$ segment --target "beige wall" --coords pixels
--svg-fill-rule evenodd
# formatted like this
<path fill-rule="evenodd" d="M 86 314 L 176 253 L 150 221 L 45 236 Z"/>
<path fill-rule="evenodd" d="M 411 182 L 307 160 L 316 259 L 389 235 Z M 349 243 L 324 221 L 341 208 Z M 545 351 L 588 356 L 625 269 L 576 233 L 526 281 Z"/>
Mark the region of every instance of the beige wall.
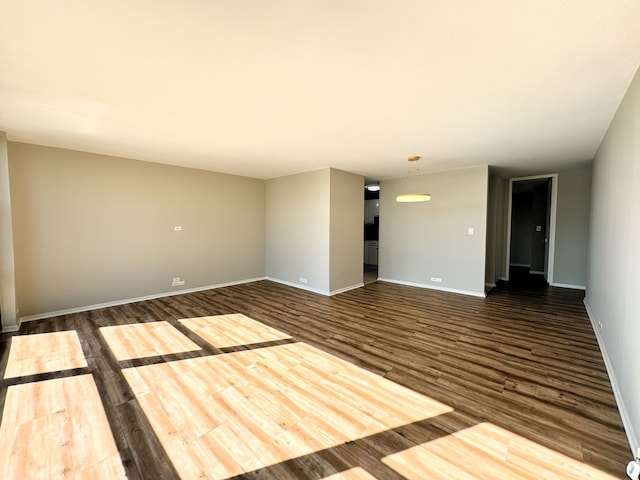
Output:
<path fill-rule="evenodd" d="M 182 290 L 260 278 L 265 276 L 264 237 L 264 181 L 254 179 L 73 151 L 9 142 L 9 153 L 15 245 L 17 294 L 22 316 L 30 316 Z M 186 285 L 171 287 L 173 277 L 181 277 Z M 176 225 L 182 226 L 182 231 L 173 231 Z"/>
<path fill-rule="evenodd" d="M 361 285 L 363 280 L 363 236 L 364 214 L 363 204 L 364 192 L 364 180 L 362 176 L 334 169 L 331 169 L 330 178 L 331 187 L 330 198 L 330 292 L 335 292 Z"/>
<path fill-rule="evenodd" d="M 624 424 L 634 453 L 640 446 L 640 375 L 638 371 L 640 364 L 640 296 L 637 289 L 640 284 L 640 250 L 638 246 L 640 235 L 640 69 L 629 88 L 600 146 L 593 164 L 593 178 L 591 196 L 591 218 L 589 234 L 587 290 L 585 302 L 600 343 Z"/>
<path fill-rule="evenodd" d="M 587 259 L 590 207 L 591 181 L 591 168 L 562 172 L 558 174 L 558 187 L 555 247 L 553 285 L 558 285 L 585 288 L 587 280 Z"/>
<path fill-rule="evenodd" d="M 487 226 L 486 262 L 485 275 L 485 282 L 488 288 L 494 287 L 498 280 L 502 279 L 504 268 L 504 260 L 505 256 L 504 247 L 505 228 L 506 224 L 504 220 L 506 213 L 505 207 L 508 187 L 508 182 L 496 175 L 490 175 L 489 180 Z"/>
<path fill-rule="evenodd" d="M 8 145 L 5 132 L 0 132 L 0 312 L 2 323 L 2 331 L 17 331 L 17 310 L 15 286 L 15 272 L 14 249 L 11 207 L 11 198 L 9 176 Z"/>
<path fill-rule="evenodd" d="M 266 181 L 266 265 L 267 277 L 273 280 L 326 294 L 330 291 L 329 262 L 330 168 L 316 171 L 276 178 Z M 305 284 L 300 278 L 307 279 Z"/>
<path fill-rule="evenodd" d="M 267 275 L 269 279 L 327 295 L 362 285 L 363 213 L 363 188 L 364 180 L 362 176 L 327 168 L 322 170 L 266 180 L 266 245 Z"/>
<path fill-rule="evenodd" d="M 553 274 L 552 285 L 571 288 L 583 288 L 586 284 L 588 238 L 589 234 L 591 168 L 564 171 L 554 175 L 557 188 L 555 232 L 555 246 L 553 258 Z M 509 180 L 502 180 L 502 187 L 492 185 L 499 197 L 498 202 L 502 204 L 498 209 L 500 238 L 496 251 L 500 251 L 496 266 L 496 276 L 506 280 L 509 266 L 506 260 L 506 253 L 507 237 L 509 232 L 508 225 L 509 188 Z M 518 256 L 520 252 L 514 249 L 519 245 L 510 243 L 512 263 L 529 263 L 529 257 L 522 262 Z M 542 266 L 538 265 L 531 270 L 543 270 Z M 524 254 L 528 253 L 531 248 L 525 247 Z M 521 248 L 524 242 L 520 242 Z"/>
<path fill-rule="evenodd" d="M 488 166 L 470 168 L 385 181 L 381 182 L 380 212 L 379 278 L 390 281 L 483 296 L 485 291 L 485 253 L 488 197 Z M 396 203 L 395 198 L 399 193 L 414 192 L 432 194 L 432 201 L 421 203 Z M 442 278 L 441 283 L 431 281 L 431 277 Z M 467 235 L 470 227 L 474 229 L 474 235 Z"/>

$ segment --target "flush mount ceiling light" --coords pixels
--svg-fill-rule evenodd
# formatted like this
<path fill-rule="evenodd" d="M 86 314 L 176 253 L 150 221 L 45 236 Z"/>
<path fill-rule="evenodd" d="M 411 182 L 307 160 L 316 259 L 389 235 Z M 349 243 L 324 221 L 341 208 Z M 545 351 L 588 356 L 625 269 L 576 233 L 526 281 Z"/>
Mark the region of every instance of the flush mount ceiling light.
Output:
<path fill-rule="evenodd" d="M 371 192 L 376 192 L 380 190 L 380 186 L 376 184 L 371 184 L 366 186 L 366 189 Z"/>
<path fill-rule="evenodd" d="M 427 193 L 405 193 L 397 196 L 396 201 L 401 203 L 414 202 L 421 202 L 430 201 L 431 195 Z M 413 155 L 408 157 L 409 165 L 408 177 L 415 175 L 419 175 L 420 171 L 418 165 L 418 161 L 422 158 L 417 155 Z"/>

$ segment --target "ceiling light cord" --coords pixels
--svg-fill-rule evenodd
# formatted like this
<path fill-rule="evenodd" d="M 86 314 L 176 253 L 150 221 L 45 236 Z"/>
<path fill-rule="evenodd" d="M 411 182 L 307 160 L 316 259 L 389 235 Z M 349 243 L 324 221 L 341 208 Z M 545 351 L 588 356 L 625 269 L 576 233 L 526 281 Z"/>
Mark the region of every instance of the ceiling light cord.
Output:
<path fill-rule="evenodd" d="M 396 202 L 402 203 L 425 202 L 431 200 L 431 195 L 428 193 L 404 193 L 396 196 Z M 409 166 L 408 174 L 403 184 L 403 188 L 406 183 L 408 178 L 412 176 L 417 176 L 421 175 L 418 163 L 421 158 L 421 156 L 416 155 L 408 156 Z M 404 191 L 404 188 L 400 189 Z"/>

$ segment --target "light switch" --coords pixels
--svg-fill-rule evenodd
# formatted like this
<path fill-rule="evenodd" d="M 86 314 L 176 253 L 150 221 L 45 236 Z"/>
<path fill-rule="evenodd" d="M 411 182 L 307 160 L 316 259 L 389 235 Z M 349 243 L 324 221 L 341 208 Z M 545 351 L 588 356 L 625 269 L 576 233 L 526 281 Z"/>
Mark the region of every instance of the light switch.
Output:
<path fill-rule="evenodd" d="M 472 236 L 473 234 L 474 236 L 474 227 L 468 227 L 468 235 Z"/>

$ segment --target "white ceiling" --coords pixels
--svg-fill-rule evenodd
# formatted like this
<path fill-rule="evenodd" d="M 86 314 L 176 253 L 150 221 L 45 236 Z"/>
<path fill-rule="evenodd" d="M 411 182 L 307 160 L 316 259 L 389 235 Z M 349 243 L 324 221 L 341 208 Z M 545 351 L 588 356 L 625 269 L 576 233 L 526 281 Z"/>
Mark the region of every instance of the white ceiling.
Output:
<path fill-rule="evenodd" d="M 333 167 L 381 180 L 407 174 L 407 155 L 423 155 L 422 172 L 488 164 L 512 174 L 549 173 L 590 162 L 640 62 L 640 0 L 285 0 L 0 0 L 0 129 L 7 132 L 9 140 L 61 147 L 263 178 Z"/>

